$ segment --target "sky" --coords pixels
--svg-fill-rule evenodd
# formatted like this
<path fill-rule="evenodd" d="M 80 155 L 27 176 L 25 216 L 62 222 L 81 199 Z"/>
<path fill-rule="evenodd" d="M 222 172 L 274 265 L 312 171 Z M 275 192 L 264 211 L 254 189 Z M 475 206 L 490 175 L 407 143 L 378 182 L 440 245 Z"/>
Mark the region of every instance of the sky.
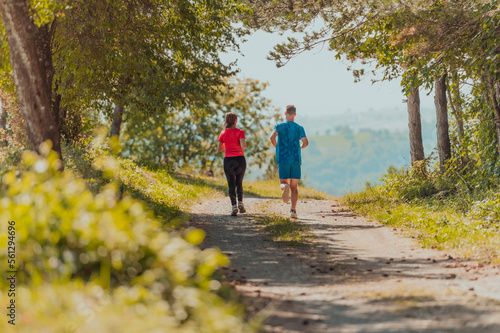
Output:
<path fill-rule="evenodd" d="M 324 115 L 342 114 L 348 111 L 355 113 L 365 112 L 370 109 L 379 110 L 398 107 L 404 112 L 407 106 L 401 101 L 406 98 L 402 93 L 399 81 L 371 83 L 371 78 L 367 77 L 360 82 L 355 83 L 352 73 L 347 70 L 350 62 L 334 59 L 334 53 L 327 50 L 318 48 L 301 54 L 283 67 L 277 68 L 274 62 L 265 58 L 274 45 L 286 39 L 282 36 L 258 31 L 247 37 L 248 41 L 240 45 L 242 56 L 235 52 L 221 55 L 224 62 L 237 60 L 237 66 L 241 71 L 238 76 L 244 78 L 251 78 L 270 83 L 264 95 L 272 101 L 274 106 L 284 111 L 286 105 L 293 104 L 297 107 L 297 115 L 304 114 L 312 117 Z M 434 107 L 433 97 L 421 92 L 421 108 Z"/>

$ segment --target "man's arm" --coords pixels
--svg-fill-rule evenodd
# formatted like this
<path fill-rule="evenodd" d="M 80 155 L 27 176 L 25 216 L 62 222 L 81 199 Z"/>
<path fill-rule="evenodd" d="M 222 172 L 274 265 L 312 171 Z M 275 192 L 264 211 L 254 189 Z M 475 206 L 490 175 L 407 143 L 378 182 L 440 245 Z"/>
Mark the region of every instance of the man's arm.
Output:
<path fill-rule="evenodd" d="M 271 134 L 270 140 L 273 146 L 276 147 L 277 145 L 276 136 L 277 138 L 278 133 L 275 131 L 273 131 L 272 136 Z"/>
<path fill-rule="evenodd" d="M 309 142 L 308 144 L 308 140 L 307 137 L 304 137 L 301 139 L 302 143 L 301 147 L 302 149 L 308 146 Z"/>

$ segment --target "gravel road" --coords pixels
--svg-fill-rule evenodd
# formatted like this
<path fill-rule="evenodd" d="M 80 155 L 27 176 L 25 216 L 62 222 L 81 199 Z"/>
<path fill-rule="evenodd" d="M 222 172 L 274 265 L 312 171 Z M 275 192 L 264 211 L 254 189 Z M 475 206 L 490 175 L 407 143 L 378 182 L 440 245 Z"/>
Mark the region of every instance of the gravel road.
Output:
<path fill-rule="evenodd" d="M 304 246 L 283 246 L 269 240 L 269 236 L 261 232 L 261 227 L 253 218 L 273 212 L 287 216 L 290 207 L 276 198 L 248 198 L 246 202 L 248 213 L 233 217 L 228 215 L 228 199 L 215 199 L 196 206 L 190 224 L 205 230 L 208 234 L 202 246 L 218 246 L 231 260 L 231 266 L 225 270 L 225 278 L 234 284 L 253 314 L 266 316 L 263 332 L 426 332 L 500 332 L 500 267 L 456 259 L 452 253 L 423 248 L 414 240 L 400 235 L 397 230 L 355 215 L 339 206 L 337 202 L 324 200 L 300 200 L 297 209 L 300 223 L 308 226 L 312 234 L 311 244 Z"/>

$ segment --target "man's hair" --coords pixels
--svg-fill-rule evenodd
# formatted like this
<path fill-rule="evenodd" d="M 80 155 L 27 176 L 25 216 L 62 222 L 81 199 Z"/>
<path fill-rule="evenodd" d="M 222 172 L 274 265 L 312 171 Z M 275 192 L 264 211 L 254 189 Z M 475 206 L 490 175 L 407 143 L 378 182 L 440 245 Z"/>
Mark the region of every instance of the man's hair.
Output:
<path fill-rule="evenodd" d="M 286 108 L 286 113 L 289 114 L 294 114 L 296 113 L 296 109 L 294 105 L 287 105 Z"/>

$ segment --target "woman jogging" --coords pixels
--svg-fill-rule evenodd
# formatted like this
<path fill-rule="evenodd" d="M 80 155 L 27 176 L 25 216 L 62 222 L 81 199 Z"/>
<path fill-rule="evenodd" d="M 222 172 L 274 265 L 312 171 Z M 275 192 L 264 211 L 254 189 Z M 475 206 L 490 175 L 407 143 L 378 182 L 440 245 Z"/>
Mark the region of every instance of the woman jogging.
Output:
<path fill-rule="evenodd" d="M 246 168 L 246 160 L 243 151 L 246 147 L 244 131 L 236 128 L 237 121 L 237 117 L 235 113 L 230 112 L 226 114 L 224 128 L 218 139 L 219 143 L 218 152 L 225 150 L 224 165 L 224 170 L 228 184 L 228 190 L 232 206 L 231 216 L 237 216 L 238 210 L 241 214 L 246 212 L 243 202 L 243 188 L 242 184 L 244 175 Z M 236 195 L 238 200 L 238 205 L 236 199 Z"/>

